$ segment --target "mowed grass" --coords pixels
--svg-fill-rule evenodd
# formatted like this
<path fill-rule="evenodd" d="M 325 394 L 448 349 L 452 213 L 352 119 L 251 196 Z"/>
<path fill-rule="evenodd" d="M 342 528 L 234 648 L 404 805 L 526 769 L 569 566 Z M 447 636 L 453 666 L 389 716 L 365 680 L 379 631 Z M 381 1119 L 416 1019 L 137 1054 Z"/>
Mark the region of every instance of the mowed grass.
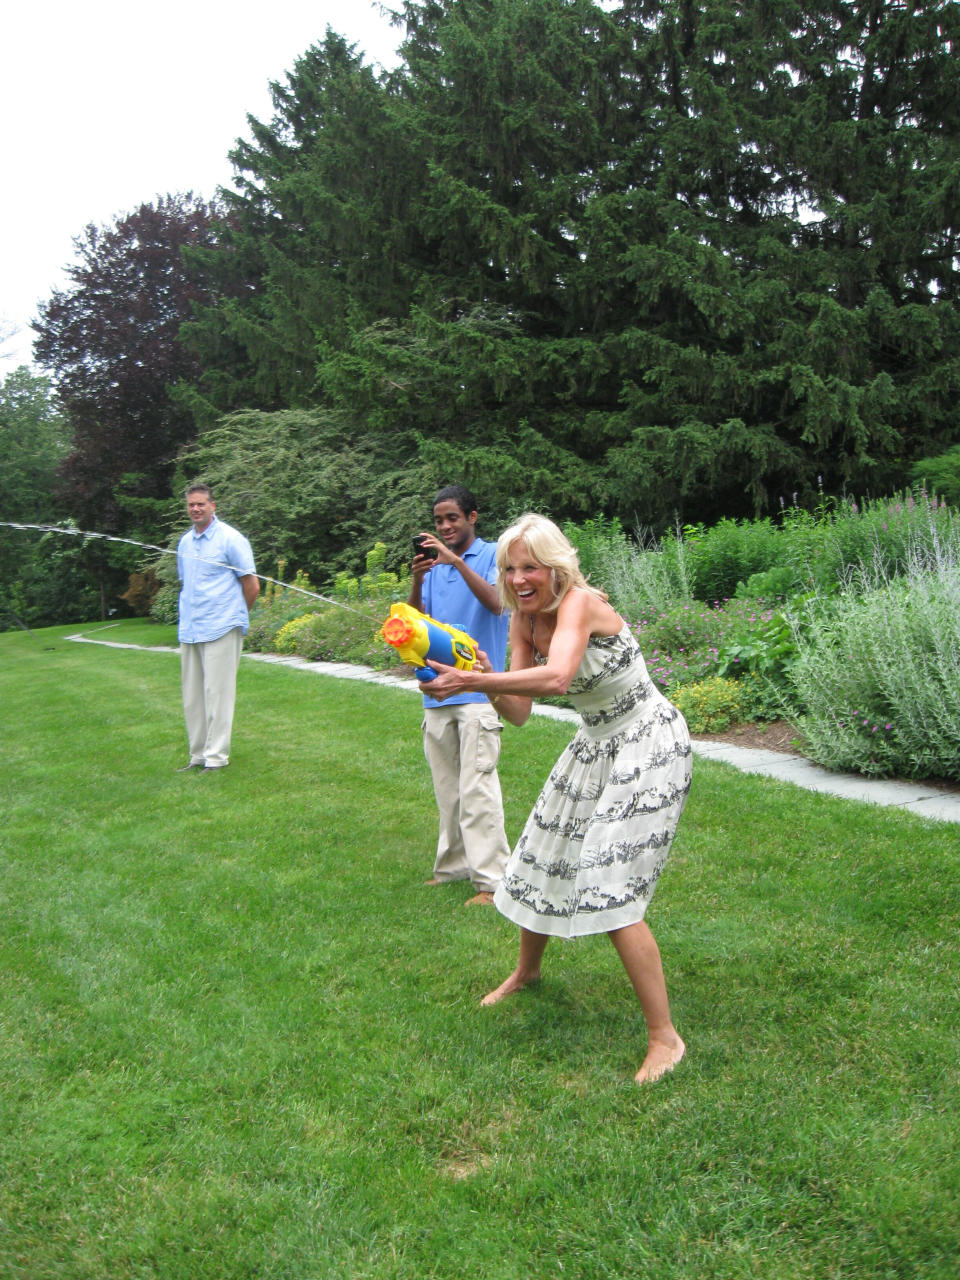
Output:
<path fill-rule="evenodd" d="M 959 1255 L 958 984 L 958 827 L 833 799 L 697 761 L 692 795 L 650 913 L 688 1056 L 673 1075 L 641 1091 L 631 1081 L 644 1049 L 642 1017 L 606 938 L 549 946 L 542 986 L 486 1011 L 477 1002 L 514 964 L 517 932 L 491 908 L 464 908 L 468 885 L 428 889 L 436 822 L 414 694 L 245 660 L 241 666 L 232 766 L 221 776 L 176 775 L 186 756 L 176 656 L 69 643 L 66 628 L 0 635 L 3 821 L 0 830 L 0 1276 L 5 1280 L 308 1280 L 324 1278 L 737 1277 L 955 1277 Z M 571 727 L 536 718 L 522 730 L 506 729 L 501 773 L 513 839 Z M 150 644 L 150 628 L 134 622 L 101 637 Z"/>

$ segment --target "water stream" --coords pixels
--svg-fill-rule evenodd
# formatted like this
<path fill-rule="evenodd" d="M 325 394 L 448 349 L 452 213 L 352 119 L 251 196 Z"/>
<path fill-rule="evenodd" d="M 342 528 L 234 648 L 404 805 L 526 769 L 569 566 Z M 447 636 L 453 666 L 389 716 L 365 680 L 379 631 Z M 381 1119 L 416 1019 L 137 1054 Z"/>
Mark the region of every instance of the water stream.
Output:
<path fill-rule="evenodd" d="M 132 545 L 164 555 L 177 555 L 176 551 L 169 548 L 146 543 L 136 540 L 98 532 L 80 530 L 69 526 L 36 524 L 5 521 L 0 521 L 0 528 L 8 528 L 25 531 L 35 531 Z M 357 614 L 367 620 L 379 623 L 379 619 L 373 618 L 350 605 L 319 593 L 258 573 L 257 576 L 260 580 Z M 210 562 L 242 574 L 244 569 L 222 562 Z"/>

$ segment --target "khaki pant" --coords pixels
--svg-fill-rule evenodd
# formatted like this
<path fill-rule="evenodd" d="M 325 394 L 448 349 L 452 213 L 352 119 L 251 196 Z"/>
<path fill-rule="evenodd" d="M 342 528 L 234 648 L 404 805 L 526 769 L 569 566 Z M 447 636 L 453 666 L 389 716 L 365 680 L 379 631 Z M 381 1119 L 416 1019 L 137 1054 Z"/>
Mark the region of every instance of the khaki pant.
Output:
<path fill-rule="evenodd" d="M 202 763 L 207 767 L 223 767 L 228 763 L 235 702 L 236 677 L 242 649 L 242 631 L 238 626 L 214 641 L 180 645 L 183 703 L 191 763 Z"/>
<path fill-rule="evenodd" d="M 504 826 L 501 790 L 497 773 L 502 725 L 489 703 L 466 703 L 425 710 L 422 728 L 424 753 L 430 767 L 440 819 L 434 877 L 440 881 L 470 879 L 478 892 L 493 892 L 501 881 L 509 851 Z"/>

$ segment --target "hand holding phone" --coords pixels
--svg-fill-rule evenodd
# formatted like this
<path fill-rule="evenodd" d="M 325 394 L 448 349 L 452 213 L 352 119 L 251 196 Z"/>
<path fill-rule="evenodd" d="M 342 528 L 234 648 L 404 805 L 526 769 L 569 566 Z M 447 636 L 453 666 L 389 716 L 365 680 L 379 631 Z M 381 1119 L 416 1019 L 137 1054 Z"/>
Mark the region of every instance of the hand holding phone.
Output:
<path fill-rule="evenodd" d="M 416 535 L 413 539 L 414 558 L 421 557 L 432 560 L 436 560 L 438 556 L 438 552 L 435 547 L 427 545 L 422 535 Z"/>

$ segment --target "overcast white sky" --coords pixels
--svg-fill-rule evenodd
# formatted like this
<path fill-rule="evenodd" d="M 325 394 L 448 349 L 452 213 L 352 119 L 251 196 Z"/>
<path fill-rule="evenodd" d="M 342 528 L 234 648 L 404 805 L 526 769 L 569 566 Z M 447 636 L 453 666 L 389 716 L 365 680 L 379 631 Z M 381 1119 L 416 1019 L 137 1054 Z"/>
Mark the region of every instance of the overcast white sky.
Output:
<path fill-rule="evenodd" d="M 3 194 L 0 203 L 0 333 L 13 325 L 20 331 L 0 345 L 0 378 L 32 360 L 30 321 L 54 289 L 67 283 L 62 269 L 75 259 L 72 240 L 90 223 L 104 225 L 159 195 L 189 191 L 208 199 L 232 176 L 227 154 L 238 136 L 247 136 L 246 115 L 270 119 L 269 82 L 281 80 L 300 54 L 323 37 L 328 25 L 356 46 L 368 63 L 393 64 L 403 34 L 372 0 L 172 0 L 149 4 L 134 0 L 11 0 L 0 23 L 0 126 L 2 130 Z"/>

